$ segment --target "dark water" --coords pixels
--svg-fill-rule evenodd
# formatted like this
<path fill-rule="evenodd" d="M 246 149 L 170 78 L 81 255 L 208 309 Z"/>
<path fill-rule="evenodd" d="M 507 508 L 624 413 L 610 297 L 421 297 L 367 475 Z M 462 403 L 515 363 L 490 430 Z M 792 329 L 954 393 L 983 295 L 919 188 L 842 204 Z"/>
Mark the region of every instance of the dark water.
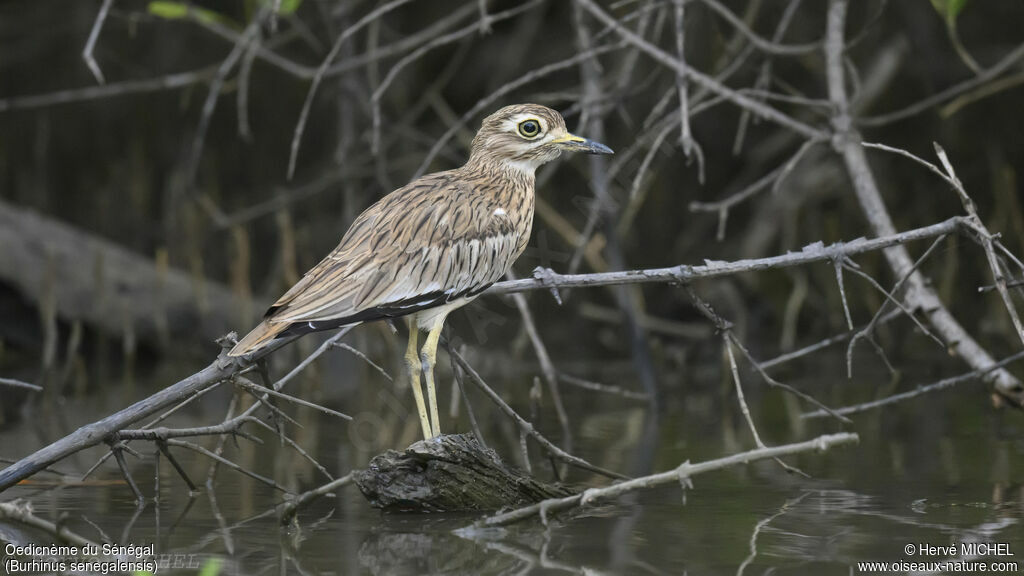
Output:
<path fill-rule="evenodd" d="M 161 461 L 159 504 L 150 503 L 140 513 L 112 463 L 105 464 L 92 479 L 109 481 L 56 487 L 45 484 L 47 474 L 2 496 L 29 498 L 38 516 L 51 519 L 65 513 L 65 525 L 90 539 L 153 544 L 167 564 L 159 573 L 197 574 L 198 567 L 218 557 L 222 574 L 860 574 L 859 562 L 973 560 L 962 555 L 961 543 L 1006 544 L 999 552 L 1015 556 L 973 558 L 995 571 L 994 562 L 1018 562 L 1016 573 L 1024 569 L 1024 459 L 1024 422 L 1018 411 L 994 411 L 981 385 L 976 383 L 857 417 L 851 427 L 829 420 L 801 421 L 799 412 L 808 409 L 744 372 L 744 386 L 753 417 L 767 445 L 784 444 L 843 429 L 861 434 L 861 443 L 785 459 L 812 477 L 803 479 L 768 461 L 697 476 L 691 489 L 668 485 L 582 511 L 553 517 L 547 526 L 535 519 L 505 528 L 462 530 L 478 516 L 383 514 L 369 507 L 353 485 L 302 510 L 298 527 L 281 529 L 274 514 L 263 514 L 281 499 L 281 493 L 221 466 L 215 476 L 213 496 L 204 488 L 192 498 L 166 461 Z M 596 464 L 635 475 L 671 469 L 684 460 L 698 462 L 753 448 L 753 441 L 737 406 L 733 387 L 717 365 L 689 368 L 685 380 L 668 378 L 657 420 L 651 417 L 644 402 L 567 387 L 563 391 L 573 423 L 574 452 Z M 295 389 L 344 411 L 363 405 L 355 426 L 322 414 L 288 409 L 305 427 L 288 426 L 293 437 L 335 477 L 361 465 L 382 448 L 406 446 L 418 432 L 418 423 L 394 414 L 412 403 L 403 387 L 370 377 L 375 386 L 338 385 L 324 391 L 310 378 Z M 909 388 L 957 365 L 939 357 L 893 385 L 882 372 L 845 380 L 841 354 L 820 356 L 813 365 L 790 367 L 786 379 L 836 407 Z M 327 480 L 307 462 L 267 433 L 264 446 L 227 442 L 224 455 L 296 491 L 307 490 Z M 476 390 L 468 390 L 489 441 L 506 459 L 518 464 L 517 435 Z M 19 456 L 46 434 L 44 411 L 37 406 L 33 420 L 7 426 L 0 438 L 0 457 Z M 67 428 L 126 401 L 121 393 L 65 404 Z M 224 410 L 228 394 L 217 392 L 174 423 L 183 426 L 215 422 Z M 146 497 L 156 494 L 152 447 L 136 442 L 143 459 L 127 458 Z M 529 368 L 523 376 L 492 382 L 523 414 L 529 414 Z M 17 524 L 0 522 L 0 535 L 6 542 L 51 544 L 52 538 Z M 209 461 L 182 449 L 172 449 L 199 485 L 207 478 Z M 628 365 L 594 370 L 588 375 L 631 388 Z M 95 450 L 58 467 L 72 472 L 86 469 L 103 451 Z M 567 480 L 587 487 L 606 484 L 606 479 L 573 470 Z M 536 475 L 551 480 L 551 468 L 533 445 L 530 450 Z M 549 405 L 541 405 L 541 429 L 558 437 Z M 455 424 L 443 416 L 448 431 L 470 429 L 464 411 Z M 956 553 L 920 552 L 919 545 L 952 545 Z M 446 377 L 440 391 L 445 408 L 451 393 Z M 106 532 L 103 538 L 87 519 Z M 142 387 L 124 393 L 143 395 Z"/>

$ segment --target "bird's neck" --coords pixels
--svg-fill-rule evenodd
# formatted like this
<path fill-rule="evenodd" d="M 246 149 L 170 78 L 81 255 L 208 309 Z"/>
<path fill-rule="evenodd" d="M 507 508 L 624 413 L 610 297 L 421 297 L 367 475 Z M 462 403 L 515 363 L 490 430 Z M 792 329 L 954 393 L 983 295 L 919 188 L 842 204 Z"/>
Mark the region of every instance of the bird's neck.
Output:
<path fill-rule="evenodd" d="M 523 160 L 505 160 L 483 159 L 471 155 L 470 160 L 463 166 L 461 170 L 465 176 L 471 179 L 478 178 L 483 178 L 501 185 L 524 189 L 523 191 L 532 194 L 535 180 L 535 172 L 537 165 L 532 162 Z"/>

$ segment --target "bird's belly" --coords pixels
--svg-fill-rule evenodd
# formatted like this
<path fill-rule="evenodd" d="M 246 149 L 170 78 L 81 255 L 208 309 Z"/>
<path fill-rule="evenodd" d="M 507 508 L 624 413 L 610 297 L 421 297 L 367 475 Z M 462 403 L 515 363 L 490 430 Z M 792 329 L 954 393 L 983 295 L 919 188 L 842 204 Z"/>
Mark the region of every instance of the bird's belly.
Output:
<path fill-rule="evenodd" d="M 418 328 L 423 331 L 429 331 L 437 327 L 443 323 L 448 314 L 458 308 L 464 306 L 476 298 L 476 296 L 461 297 L 442 305 L 422 310 L 417 312 L 413 315 Z"/>

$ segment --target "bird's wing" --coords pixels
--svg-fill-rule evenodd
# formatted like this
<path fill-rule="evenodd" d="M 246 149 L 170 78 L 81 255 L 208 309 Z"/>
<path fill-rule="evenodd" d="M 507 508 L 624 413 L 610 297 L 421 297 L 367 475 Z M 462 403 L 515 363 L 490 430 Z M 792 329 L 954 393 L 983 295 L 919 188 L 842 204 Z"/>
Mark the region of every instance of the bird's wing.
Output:
<path fill-rule="evenodd" d="M 362 213 L 353 223 L 339 245 L 270 308 L 265 319 L 274 323 L 359 321 L 398 316 L 481 292 L 504 275 L 521 250 L 519 233 L 510 217 L 490 200 L 491 195 L 475 193 L 470 184 L 447 171 L 426 176 L 388 195 Z"/>

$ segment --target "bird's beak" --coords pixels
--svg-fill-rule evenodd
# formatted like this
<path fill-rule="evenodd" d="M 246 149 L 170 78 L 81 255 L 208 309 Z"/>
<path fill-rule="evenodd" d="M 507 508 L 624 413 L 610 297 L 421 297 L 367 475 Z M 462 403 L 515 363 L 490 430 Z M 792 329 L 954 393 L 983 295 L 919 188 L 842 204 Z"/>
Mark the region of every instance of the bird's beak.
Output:
<path fill-rule="evenodd" d="M 613 150 L 603 144 L 568 133 L 551 141 L 550 142 L 565 150 L 572 151 L 578 151 L 593 154 L 614 154 Z"/>

